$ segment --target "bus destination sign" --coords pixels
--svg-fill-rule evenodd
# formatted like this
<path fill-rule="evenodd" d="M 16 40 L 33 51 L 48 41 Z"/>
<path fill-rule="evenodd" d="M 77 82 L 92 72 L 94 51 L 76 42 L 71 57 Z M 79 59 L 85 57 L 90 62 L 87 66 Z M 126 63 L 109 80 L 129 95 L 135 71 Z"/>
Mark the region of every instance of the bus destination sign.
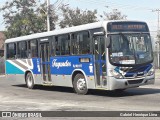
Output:
<path fill-rule="evenodd" d="M 147 26 L 146 23 L 140 22 L 116 22 L 112 23 L 113 22 L 109 23 L 108 22 L 107 30 L 108 28 L 108 32 L 148 32 L 149 31 Z"/>

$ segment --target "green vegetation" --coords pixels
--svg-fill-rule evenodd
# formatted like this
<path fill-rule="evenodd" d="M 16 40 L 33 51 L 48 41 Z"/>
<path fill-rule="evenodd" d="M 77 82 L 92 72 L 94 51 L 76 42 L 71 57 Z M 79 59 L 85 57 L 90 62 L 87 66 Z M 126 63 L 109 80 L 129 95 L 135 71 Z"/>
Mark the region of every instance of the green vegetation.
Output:
<path fill-rule="evenodd" d="M 6 30 L 5 33 L 6 38 L 10 38 L 22 36 L 31 34 L 36 33 L 43 32 L 47 31 L 47 8 L 46 3 L 42 4 L 33 0 L 13 0 L 10 2 L 6 2 L 4 6 L 0 9 L 1 12 L 3 12 L 3 16 Z M 54 30 L 58 26 L 62 28 L 67 27 L 76 26 L 78 25 L 90 23 L 98 21 L 97 14 L 97 10 L 86 10 L 84 11 L 78 8 L 74 9 L 64 5 L 60 5 L 57 9 L 54 5 L 50 5 L 49 10 L 50 22 L 50 26 L 51 30 Z M 109 20 L 114 19 L 124 19 L 124 15 L 121 15 L 121 12 L 117 11 L 113 11 L 112 13 L 105 13 L 104 11 L 104 17 Z"/>

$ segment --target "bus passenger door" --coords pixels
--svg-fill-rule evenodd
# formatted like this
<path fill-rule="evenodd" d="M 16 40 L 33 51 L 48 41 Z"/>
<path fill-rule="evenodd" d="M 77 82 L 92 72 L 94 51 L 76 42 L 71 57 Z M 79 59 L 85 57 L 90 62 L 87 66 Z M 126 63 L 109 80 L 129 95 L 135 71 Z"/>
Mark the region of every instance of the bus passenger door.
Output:
<path fill-rule="evenodd" d="M 51 78 L 50 67 L 50 49 L 48 41 L 47 43 L 41 43 L 40 46 L 40 50 L 41 62 L 42 74 L 43 78 L 43 82 L 46 83 L 51 82 Z"/>
<path fill-rule="evenodd" d="M 95 36 L 94 39 L 94 47 L 95 63 L 95 71 L 94 69 L 95 74 L 96 86 L 99 87 L 107 87 L 107 82 L 106 77 L 107 79 L 106 70 L 106 58 L 105 45 L 105 41 L 104 36 Z"/>

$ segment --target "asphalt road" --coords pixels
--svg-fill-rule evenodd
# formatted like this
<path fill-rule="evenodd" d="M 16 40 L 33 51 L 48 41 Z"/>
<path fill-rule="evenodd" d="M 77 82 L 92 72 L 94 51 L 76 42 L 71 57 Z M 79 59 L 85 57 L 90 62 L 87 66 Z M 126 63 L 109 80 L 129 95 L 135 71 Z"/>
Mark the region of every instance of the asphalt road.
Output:
<path fill-rule="evenodd" d="M 121 93 L 99 90 L 90 90 L 88 95 L 78 95 L 73 92 L 72 88 L 61 87 L 57 87 L 51 86 L 53 87 L 43 86 L 38 86 L 33 90 L 27 88 L 25 87 L 27 86 L 18 84 L 13 81 L 11 82 L 12 81 L 5 80 L 5 76 L 0 76 L 0 111 L 160 111 L 160 71 L 156 71 L 156 83 L 153 85 L 142 86 L 138 88 L 134 88 L 128 89 L 125 91 Z"/>

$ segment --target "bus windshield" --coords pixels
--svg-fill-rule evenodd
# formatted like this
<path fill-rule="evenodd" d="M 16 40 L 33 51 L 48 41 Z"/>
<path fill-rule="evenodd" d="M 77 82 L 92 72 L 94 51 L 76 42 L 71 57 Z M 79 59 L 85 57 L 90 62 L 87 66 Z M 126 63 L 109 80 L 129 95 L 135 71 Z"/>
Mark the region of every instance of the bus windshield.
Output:
<path fill-rule="evenodd" d="M 153 59 L 151 39 L 149 34 L 136 33 L 132 34 L 125 34 L 119 33 L 121 34 L 116 34 L 110 35 L 111 40 L 110 55 L 110 62 L 113 64 L 122 64 L 120 65 L 128 64 L 132 65 L 139 64 L 144 64 L 152 61 Z"/>

